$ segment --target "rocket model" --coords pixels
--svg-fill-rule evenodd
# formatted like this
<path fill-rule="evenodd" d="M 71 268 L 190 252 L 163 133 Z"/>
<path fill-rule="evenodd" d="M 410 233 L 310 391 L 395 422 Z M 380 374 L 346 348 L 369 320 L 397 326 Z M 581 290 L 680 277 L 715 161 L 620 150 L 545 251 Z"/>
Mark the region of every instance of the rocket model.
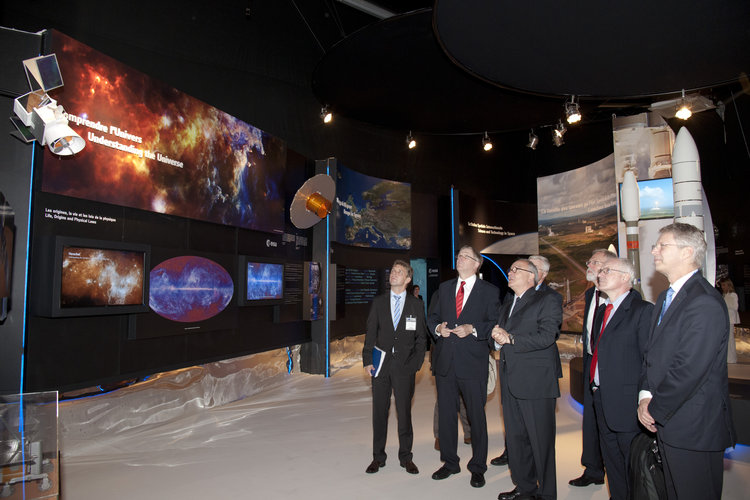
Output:
<path fill-rule="evenodd" d="M 634 171 L 629 168 L 624 170 L 621 194 L 621 212 L 626 225 L 627 255 L 635 270 L 635 279 L 632 286 L 641 293 L 640 281 L 641 283 L 640 268 L 639 231 L 638 224 L 640 213 L 640 208 L 639 191 Z"/>
<path fill-rule="evenodd" d="M 688 223 L 704 231 L 704 213 L 699 154 L 694 140 L 686 127 L 682 127 L 676 136 L 672 156 L 672 168 L 675 222 Z"/>

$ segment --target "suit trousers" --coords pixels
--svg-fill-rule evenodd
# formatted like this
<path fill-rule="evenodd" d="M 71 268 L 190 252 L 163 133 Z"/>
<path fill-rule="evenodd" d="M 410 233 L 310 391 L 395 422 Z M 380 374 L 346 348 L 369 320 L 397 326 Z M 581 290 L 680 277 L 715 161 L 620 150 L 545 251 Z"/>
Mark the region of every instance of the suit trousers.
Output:
<path fill-rule="evenodd" d="M 482 380 L 457 378 L 452 370 L 445 376 L 435 375 L 438 396 L 439 416 L 439 427 L 438 432 L 440 444 L 440 457 L 450 471 L 460 471 L 459 458 L 457 454 L 459 398 L 463 396 L 471 429 L 471 435 L 472 457 L 467 465 L 468 471 L 484 474 L 487 469 L 488 442 L 485 407 L 487 398 L 487 379 Z"/>
<path fill-rule="evenodd" d="M 589 379 L 591 356 L 584 352 L 583 376 L 583 405 L 582 428 L 582 447 L 581 464 L 585 467 L 584 475 L 597 479 L 603 479 L 605 473 L 603 459 L 601 451 L 593 402 Z M 584 351 L 586 347 L 584 344 Z"/>
<path fill-rule="evenodd" d="M 509 464 L 513 481 L 520 492 L 529 495 L 535 495 L 543 499 L 548 500 L 557 499 L 555 453 L 555 410 L 556 398 L 518 399 L 511 394 L 504 377 L 501 378 L 503 397 L 503 414 Z"/>
<path fill-rule="evenodd" d="M 625 432 L 614 432 L 607 424 L 602 405 L 601 388 L 593 392 L 593 403 L 596 416 L 596 422 L 601 445 L 601 451 L 606 469 L 610 495 L 613 500 L 628 500 L 630 493 L 629 478 L 630 446 L 634 437 L 639 434 L 639 431 Z M 635 419 L 635 409 L 633 413 Z"/>
<path fill-rule="evenodd" d="M 372 377 L 373 411 L 372 415 L 373 429 L 373 458 L 385 464 L 387 456 L 385 449 L 387 438 L 388 418 L 392 393 L 394 398 L 398 425 L 399 449 L 398 453 L 400 464 L 412 460 L 413 431 L 411 413 L 412 403 L 415 387 L 415 374 L 401 374 L 395 373 L 394 369 L 382 370 L 378 377 Z"/>
<path fill-rule="evenodd" d="M 661 439 L 657 430 L 658 443 L 664 466 L 664 471 L 668 500 L 721 500 L 723 485 L 723 451 L 695 451 L 676 448 L 666 444 Z"/>

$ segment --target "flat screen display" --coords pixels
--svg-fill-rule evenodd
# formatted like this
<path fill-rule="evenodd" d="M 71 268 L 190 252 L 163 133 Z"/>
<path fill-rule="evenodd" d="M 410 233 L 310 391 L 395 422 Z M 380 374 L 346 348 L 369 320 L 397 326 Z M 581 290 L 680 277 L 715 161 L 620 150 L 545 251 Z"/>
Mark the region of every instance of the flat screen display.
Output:
<path fill-rule="evenodd" d="M 246 268 L 246 292 L 245 299 L 248 301 L 258 300 L 279 299 L 283 299 L 283 286 L 284 268 L 283 264 L 258 262 L 248 262 Z"/>
<path fill-rule="evenodd" d="M 145 252 L 139 251 L 73 246 L 63 246 L 60 292 L 60 305 L 61 309 L 107 306 L 131 306 L 143 304 L 145 275 Z"/>
<path fill-rule="evenodd" d="M 669 218 L 674 218 L 674 206 L 673 185 L 672 178 L 659 178 L 657 179 L 651 179 L 641 180 L 637 182 L 639 191 L 640 213 L 639 220 L 645 220 Z M 620 184 L 620 202 L 622 206 L 622 184 Z"/>

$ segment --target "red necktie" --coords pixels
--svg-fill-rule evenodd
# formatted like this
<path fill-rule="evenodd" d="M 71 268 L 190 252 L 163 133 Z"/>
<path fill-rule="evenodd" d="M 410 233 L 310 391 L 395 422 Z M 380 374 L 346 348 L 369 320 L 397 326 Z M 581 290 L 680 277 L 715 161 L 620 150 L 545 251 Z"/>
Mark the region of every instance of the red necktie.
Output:
<path fill-rule="evenodd" d="M 462 310 L 464 298 L 464 291 L 465 281 L 461 281 L 460 287 L 456 295 L 456 319 L 460 316 Z"/>
<path fill-rule="evenodd" d="M 595 374 L 598 361 L 598 347 L 609 316 L 613 306 L 612 304 L 608 304 L 605 309 L 602 323 L 602 327 L 599 335 L 597 339 L 595 347 L 593 352 L 591 364 L 590 369 L 590 383 L 594 383 Z"/>

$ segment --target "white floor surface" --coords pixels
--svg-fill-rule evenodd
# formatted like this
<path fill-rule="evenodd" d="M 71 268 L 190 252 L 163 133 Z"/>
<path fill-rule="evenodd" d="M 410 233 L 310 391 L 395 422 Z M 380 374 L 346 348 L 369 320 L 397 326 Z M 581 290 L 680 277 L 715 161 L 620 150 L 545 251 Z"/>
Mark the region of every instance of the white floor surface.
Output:
<path fill-rule="evenodd" d="M 334 369 L 331 378 L 293 373 L 279 386 L 224 406 L 203 409 L 179 418 L 132 427 L 90 440 L 84 437 L 62 438 L 62 496 L 63 500 L 202 499 L 422 499 L 495 499 L 499 492 L 513 489 L 507 467 L 488 466 L 485 488 L 471 488 L 468 470 L 441 481 L 431 480 L 431 474 L 442 465 L 433 446 L 432 420 L 435 397 L 434 381 L 426 363 L 418 374 L 413 410 L 415 432 L 414 459 L 421 473 L 410 476 L 398 465 L 395 409 L 391 410 L 387 451 L 389 455 L 387 466 L 372 476 L 364 472 L 372 457 L 371 403 L 370 384 L 359 363 Z M 574 500 L 605 500 L 609 497 L 606 486 L 569 487 L 568 480 L 580 475 L 581 425 L 580 406 L 569 396 L 568 365 L 564 359 L 565 378 L 561 380 L 562 397 L 558 399 L 556 443 L 558 498 Z M 746 499 L 750 497 L 750 446 L 728 451 L 725 457 L 724 499 Z M 499 392 L 494 392 L 487 404 L 490 443 L 489 458 L 499 455 L 503 446 L 502 421 L 500 414 Z M 471 455 L 469 445 L 459 444 L 462 468 Z"/>

